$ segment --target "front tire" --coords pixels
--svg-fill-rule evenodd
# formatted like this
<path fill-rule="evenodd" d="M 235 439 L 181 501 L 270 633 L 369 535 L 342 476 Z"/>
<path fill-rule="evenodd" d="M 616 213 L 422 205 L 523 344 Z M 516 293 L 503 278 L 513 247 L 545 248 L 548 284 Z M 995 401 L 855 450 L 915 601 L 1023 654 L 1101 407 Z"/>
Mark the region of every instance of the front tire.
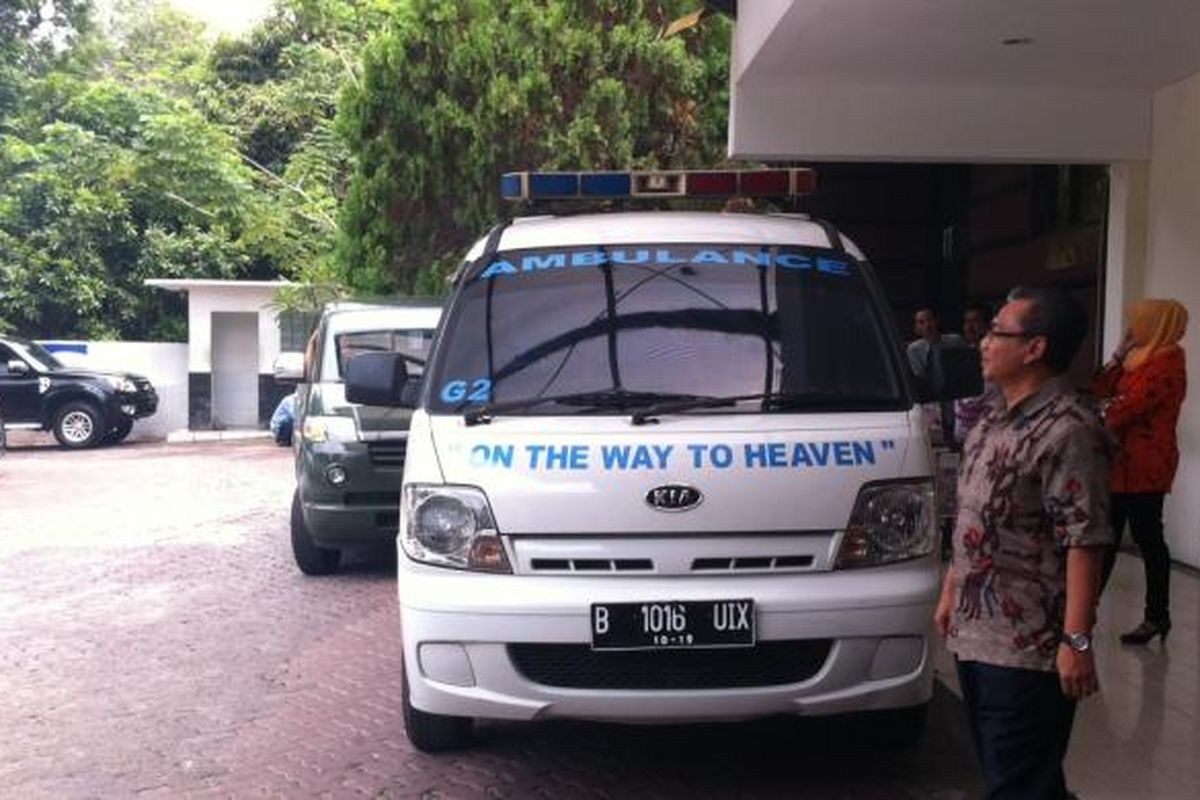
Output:
<path fill-rule="evenodd" d="M 73 401 L 67 403 L 58 410 L 53 423 L 53 432 L 58 442 L 63 446 L 70 449 L 82 449 L 92 447 L 100 443 L 106 430 L 102 415 L 96 406 L 86 401 Z"/>
<path fill-rule="evenodd" d="M 313 576 L 321 576 L 333 574 L 338 570 L 340 563 L 340 550 L 319 547 L 314 541 L 304 519 L 298 489 L 293 496 L 290 520 L 292 550 L 296 564 L 303 574 Z"/>
<path fill-rule="evenodd" d="M 402 676 L 402 709 L 406 733 L 410 741 L 417 750 L 429 754 L 463 749 L 471 743 L 473 735 L 473 720 L 468 717 L 459 717 L 433 714 L 416 709 L 411 704 L 407 669 L 405 665 Z"/>
<path fill-rule="evenodd" d="M 919 742 L 925 730 L 928 715 L 929 703 L 917 706 L 872 712 L 870 737 L 875 744 L 893 748 L 906 748 L 914 746 Z"/>
<path fill-rule="evenodd" d="M 131 432 L 133 425 L 133 419 L 125 418 L 116 424 L 116 426 L 109 430 L 104 439 L 104 443 L 112 445 L 119 443 L 125 439 Z"/>

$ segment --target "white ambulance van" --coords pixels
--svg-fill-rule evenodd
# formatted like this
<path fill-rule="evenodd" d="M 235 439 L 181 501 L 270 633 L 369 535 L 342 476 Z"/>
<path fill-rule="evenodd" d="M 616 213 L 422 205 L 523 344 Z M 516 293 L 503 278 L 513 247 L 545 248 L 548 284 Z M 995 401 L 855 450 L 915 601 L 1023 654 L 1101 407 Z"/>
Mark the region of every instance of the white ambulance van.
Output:
<path fill-rule="evenodd" d="M 496 228 L 468 252 L 432 350 L 411 424 L 401 500 L 398 576 L 407 732 L 415 747 L 431 752 L 468 745 L 475 718 L 530 720 L 564 718 L 655 723 L 868 712 L 903 739 L 918 735 L 932 691 L 931 618 L 938 588 L 932 462 L 913 386 L 884 298 L 863 254 L 829 224 L 792 215 L 673 212 L 625 212 L 516 219 Z M 803 190 L 813 178 L 801 169 L 692 173 L 520 173 L 504 176 L 503 193 L 525 199 L 634 195 L 784 195 Z M 349 364 L 349 397 L 359 402 L 396 405 L 407 377 L 401 358 L 370 353 Z"/>

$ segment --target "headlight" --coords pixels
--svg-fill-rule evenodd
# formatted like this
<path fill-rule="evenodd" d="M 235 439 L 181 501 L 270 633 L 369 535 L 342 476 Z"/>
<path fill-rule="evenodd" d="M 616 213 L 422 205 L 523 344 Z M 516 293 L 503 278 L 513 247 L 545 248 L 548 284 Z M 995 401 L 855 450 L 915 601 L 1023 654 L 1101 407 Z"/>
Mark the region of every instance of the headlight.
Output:
<path fill-rule="evenodd" d="M 116 376 L 105 376 L 114 391 L 121 393 L 137 393 L 137 387 L 135 383 L 127 378 Z"/>
<path fill-rule="evenodd" d="M 926 556 L 933 551 L 935 535 L 934 498 L 933 480 L 928 479 L 877 482 L 864 485 L 860 491 L 850 517 L 835 564 L 835 568 L 849 568 L 881 565 Z"/>
<path fill-rule="evenodd" d="M 511 573 L 511 568 L 486 498 L 478 487 L 411 485 L 405 487 L 402 501 L 400 542 L 406 554 L 415 561 L 460 569 L 504 573 Z"/>
<path fill-rule="evenodd" d="M 331 442 L 353 442 L 358 440 L 358 434 L 354 418 L 346 416 L 307 416 L 304 421 L 301 434 L 303 438 L 314 443 Z"/>

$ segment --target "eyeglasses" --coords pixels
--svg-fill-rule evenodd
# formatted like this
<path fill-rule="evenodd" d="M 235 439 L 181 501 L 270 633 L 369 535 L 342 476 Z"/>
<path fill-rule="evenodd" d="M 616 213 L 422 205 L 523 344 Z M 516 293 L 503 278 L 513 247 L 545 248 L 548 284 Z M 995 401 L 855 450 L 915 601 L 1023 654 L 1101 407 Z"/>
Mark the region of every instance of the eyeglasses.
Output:
<path fill-rule="evenodd" d="M 995 322 L 989 324 L 986 334 L 986 336 L 994 338 L 1031 338 L 1045 335 L 1044 333 L 1033 331 L 1009 331 L 997 330 Z"/>

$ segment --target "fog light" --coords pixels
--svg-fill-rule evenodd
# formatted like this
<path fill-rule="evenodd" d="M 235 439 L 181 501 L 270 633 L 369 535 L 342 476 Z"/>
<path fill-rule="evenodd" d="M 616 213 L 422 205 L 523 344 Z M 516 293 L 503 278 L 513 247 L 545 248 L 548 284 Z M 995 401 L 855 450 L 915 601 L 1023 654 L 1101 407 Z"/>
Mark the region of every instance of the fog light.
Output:
<path fill-rule="evenodd" d="M 476 682 L 469 656 L 462 645 L 458 643 L 420 643 L 418 650 L 418 658 L 422 674 L 430 680 L 457 686 L 469 687 L 474 686 Z"/>
<path fill-rule="evenodd" d="M 125 404 L 120 407 L 123 413 L 128 416 L 133 416 L 136 411 L 136 406 L 131 404 Z"/>
<path fill-rule="evenodd" d="M 888 637 L 880 640 L 869 670 L 870 680 L 881 680 L 909 674 L 917 670 L 925 656 L 926 640 L 922 637 Z"/>
<path fill-rule="evenodd" d="M 327 481 L 332 485 L 336 487 L 344 485 L 348 480 L 348 473 L 342 465 L 338 464 L 331 464 L 325 470 L 325 476 Z"/>

